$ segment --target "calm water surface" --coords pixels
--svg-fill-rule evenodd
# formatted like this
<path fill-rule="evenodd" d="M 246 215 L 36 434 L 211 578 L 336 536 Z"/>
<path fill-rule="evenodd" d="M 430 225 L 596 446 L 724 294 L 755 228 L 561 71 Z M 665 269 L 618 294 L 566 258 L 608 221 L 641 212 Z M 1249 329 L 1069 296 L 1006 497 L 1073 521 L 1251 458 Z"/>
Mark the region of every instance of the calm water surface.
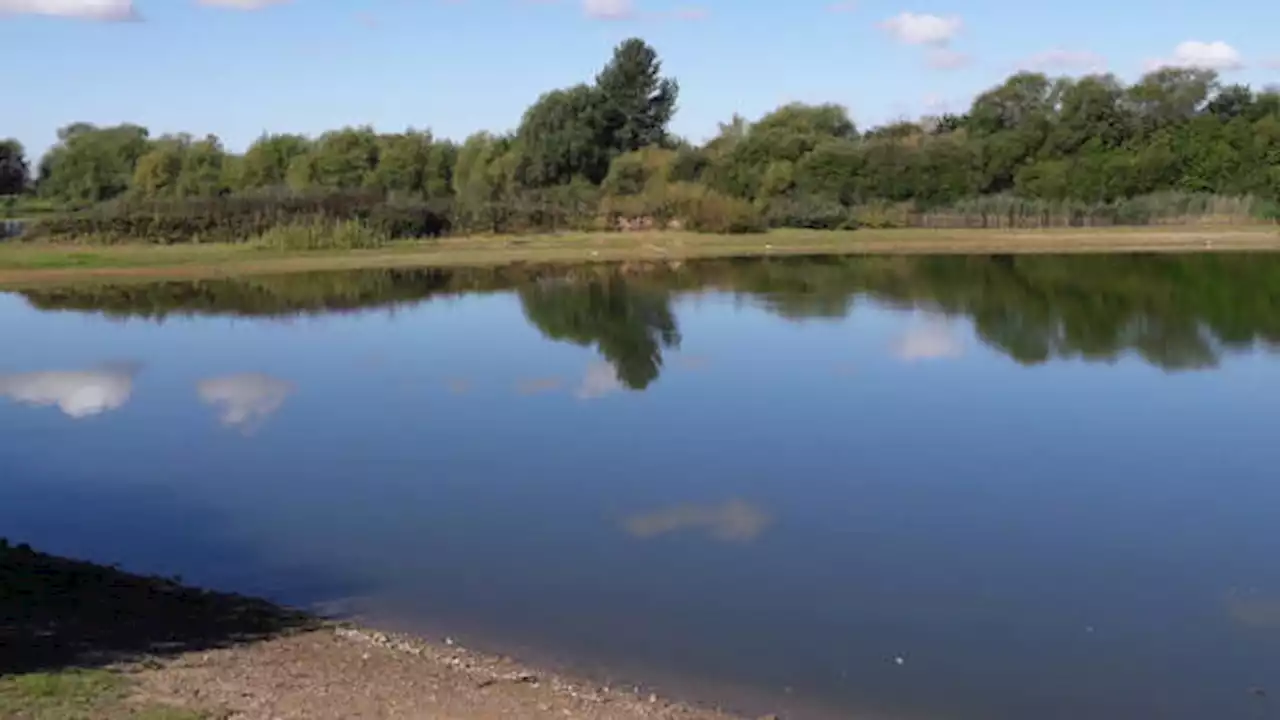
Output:
<path fill-rule="evenodd" d="M 1280 258 L 1241 256 L 818 259 L 619 269 L 361 272 L 0 294 L 0 533 L 54 552 L 396 623 L 524 651 L 681 694 L 801 717 L 1011 719 L 1280 717 L 1280 709 L 1250 688 L 1280 689 Z"/>

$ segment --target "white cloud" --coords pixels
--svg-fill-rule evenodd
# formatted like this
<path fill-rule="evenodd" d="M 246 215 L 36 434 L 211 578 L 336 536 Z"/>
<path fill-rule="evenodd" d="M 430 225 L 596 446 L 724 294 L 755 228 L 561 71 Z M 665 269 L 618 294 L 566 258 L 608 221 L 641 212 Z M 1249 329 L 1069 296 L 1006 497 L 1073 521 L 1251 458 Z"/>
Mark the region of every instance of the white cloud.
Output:
<path fill-rule="evenodd" d="M 956 69 L 970 64 L 971 58 L 968 54 L 945 48 L 933 48 L 928 53 L 926 57 L 926 62 L 931 68 L 943 70 Z"/>
<path fill-rule="evenodd" d="M 1208 69 L 1222 71 L 1236 70 L 1242 68 L 1244 64 L 1241 54 L 1232 46 L 1222 41 L 1205 42 L 1201 41 L 1185 41 L 1176 46 L 1171 57 L 1150 60 L 1145 64 L 1148 70 L 1169 67 Z"/>
<path fill-rule="evenodd" d="M 959 17 L 942 17 L 930 14 L 920 14 L 909 12 L 904 12 L 882 22 L 880 26 L 901 42 L 910 45 L 930 45 L 938 47 L 946 46 L 959 32 L 963 24 Z"/>
<path fill-rule="evenodd" d="M 607 362 L 597 361 L 591 363 L 586 370 L 584 377 L 574 394 L 580 400 L 596 399 L 623 389 L 623 385 L 617 376 L 615 368 Z"/>
<path fill-rule="evenodd" d="M 1021 67 L 1025 69 L 1044 72 L 1063 71 L 1081 71 L 1089 73 L 1103 72 L 1106 67 L 1106 60 L 1101 55 L 1088 51 L 1078 51 L 1056 48 L 1030 56 L 1021 62 Z"/>
<path fill-rule="evenodd" d="M 230 427 L 237 427 L 246 433 L 254 431 L 281 407 L 295 387 L 290 382 L 259 373 L 246 373 L 202 380 L 197 383 L 197 391 L 202 401 L 219 409 L 219 422 Z"/>
<path fill-rule="evenodd" d="M 140 366 L 136 364 L 123 364 L 84 371 L 48 371 L 0 376 L 0 395 L 18 403 L 39 407 L 56 406 L 65 414 L 76 419 L 85 418 L 122 407 L 130 398 L 133 387 L 133 380 Z"/>
<path fill-rule="evenodd" d="M 241 10 L 258 10 L 273 5 L 290 3 L 292 0 L 197 0 L 198 4 L 211 7 L 217 7 Z"/>
<path fill-rule="evenodd" d="M 630 517 L 622 524 L 629 534 L 642 540 L 683 531 L 704 531 L 713 539 L 724 542 L 745 542 L 754 539 L 772 524 L 772 518 L 764 511 L 741 500 L 732 500 L 720 505 L 705 506 L 693 505 L 680 505 L 655 512 Z"/>
<path fill-rule="evenodd" d="M 0 14 L 30 14 L 72 18 L 101 21 L 123 21 L 141 19 L 133 0 L 0 0 Z"/>
<path fill-rule="evenodd" d="M 629 18 L 634 14 L 634 4 L 632 0 L 583 0 L 583 11 L 588 17 L 608 20 Z"/>
<path fill-rule="evenodd" d="M 894 355 L 903 361 L 912 361 L 928 359 L 953 358 L 961 356 L 964 350 L 964 344 L 953 332 L 949 325 L 942 321 L 932 320 L 922 325 L 908 330 L 895 341 L 892 350 Z"/>

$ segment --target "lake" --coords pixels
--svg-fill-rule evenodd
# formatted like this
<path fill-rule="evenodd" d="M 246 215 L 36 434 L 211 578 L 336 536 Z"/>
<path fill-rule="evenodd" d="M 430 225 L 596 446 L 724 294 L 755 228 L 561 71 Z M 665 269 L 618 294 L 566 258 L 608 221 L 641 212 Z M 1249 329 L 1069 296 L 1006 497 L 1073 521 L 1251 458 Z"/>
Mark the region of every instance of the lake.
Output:
<path fill-rule="evenodd" d="M 364 618 L 574 667 L 597 677 L 789 718 L 1265 718 L 1280 713 L 1260 690 L 1280 688 L 1280 256 L 1223 255 L 826 258 L 555 268 L 366 271 L 31 290 L 0 295 L 0 534 L 51 552 Z"/>

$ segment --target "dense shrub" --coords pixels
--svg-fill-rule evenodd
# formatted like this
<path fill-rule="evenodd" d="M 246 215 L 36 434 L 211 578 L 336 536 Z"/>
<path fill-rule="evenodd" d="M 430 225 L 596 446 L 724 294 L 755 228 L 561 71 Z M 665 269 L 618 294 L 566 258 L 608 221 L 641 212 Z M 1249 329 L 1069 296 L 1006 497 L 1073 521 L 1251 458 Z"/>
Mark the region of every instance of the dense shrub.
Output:
<path fill-rule="evenodd" d="M 1274 219 L 1274 203 L 1250 197 L 1232 197 L 1201 193 L 1164 192 L 1105 202 L 1091 203 L 1073 200 L 1036 200 L 1006 194 L 967 199 L 948 206 L 922 210 L 910 202 L 892 203 L 884 202 L 868 203 L 855 207 L 852 212 L 858 226 L 873 228 L 924 227 L 933 228 L 1030 229 L 1038 228 L 1216 224 L 1250 224 Z"/>
<path fill-rule="evenodd" d="M 249 240 L 262 247 L 279 250 L 298 251 L 328 249 L 352 250 L 357 249 L 370 249 L 383 246 L 392 240 L 392 236 L 368 224 L 353 220 L 337 221 L 311 220 L 276 226 Z"/>
<path fill-rule="evenodd" d="M 769 227 L 777 227 L 828 230 L 851 229 L 857 226 L 857 222 L 850 209 L 837 201 L 818 197 L 805 196 L 796 198 L 781 198 L 770 201 L 765 206 L 764 214 Z"/>
<path fill-rule="evenodd" d="M 448 209 L 437 204 L 418 202 L 389 202 L 379 193 L 333 192 L 307 195 L 271 194 L 215 197 L 160 201 L 121 200 L 86 210 L 40 219 L 32 223 L 24 235 L 26 239 L 67 239 L 101 243 L 138 242 L 161 244 L 220 242 L 245 242 L 280 227 L 300 225 L 333 225 L 340 222 L 354 222 L 366 225 L 374 232 L 392 238 L 436 237 L 447 231 L 450 224 Z"/>
<path fill-rule="evenodd" d="M 672 215 L 686 229 L 699 232 L 730 234 L 739 234 L 763 232 L 768 228 L 763 217 L 753 205 L 745 200 L 728 196 L 702 186 L 685 183 L 678 183 L 671 186 L 669 193 L 671 199 Z"/>

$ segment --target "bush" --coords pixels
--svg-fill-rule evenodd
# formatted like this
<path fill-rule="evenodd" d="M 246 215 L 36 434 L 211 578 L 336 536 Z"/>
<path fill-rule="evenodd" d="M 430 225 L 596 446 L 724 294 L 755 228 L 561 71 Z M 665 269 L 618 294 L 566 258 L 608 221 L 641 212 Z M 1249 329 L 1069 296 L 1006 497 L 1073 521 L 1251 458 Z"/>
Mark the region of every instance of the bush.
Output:
<path fill-rule="evenodd" d="M 1280 202 L 1272 201 L 1260 201 L 1254 210 L 1255 216 L 1259 219 L 1274 222 L 1280 222 Z"/>
<path fill-rule="evenodd" d="M 874 229 L 902 228 L 912 226 L 912 214 L 911 209 L 900 204 L 886 203 L 881 202 L 862 205 L 852 209 L 851 214 L 851 226 Z"/>
<path fill-rule="evenodd" d="M 395 202 L 376 206 L 371 212 L 368 221 L 372 229 L 391 238 L 409 238 L 438 237 L 447 233 L 451 226 L 448 204 L 443 202 L 413 203 Z"/>
<path fill-rule="evenodd" d="M 692 231 L 723 234 L 742 234 L 763 232 L 767 230 L 767 225 L 762 215 L 746 200 L 727 196 L 700 185 L 682 183 L 671 186 L 668 195 L 671 206 L 671 216 L 678 220 L 684 228 Z"/>
<path fill-rule="evenodd" d="M 393 239 L 389 234 L 365 223 L 349 221 L 309 221 L 277 226 L 251 239 L 253 243 L 262 247 L 280 250 L 310 250 L 333 249 L 337 250 L 370 249 L 383 246 Z"/>
<path fill-rule="evenodd" d="M 765 217 L 770 227 L 778 227 L 823 230 L 837 230 L 857 228 L 858 222 L 849 208 L 834 200 L 810 196 L 797 198 L 781 198 L 768 201 L 765 210 Z"/>
<path fill-rule="evenodd" d="M 246 242 L 279 227 L 316 224 L 333 226 L 340 222 L 353 222 L 367 225 L 374 234 L 395 238 L 438 237 L 450 228 L 449 208 L 443 205 L 416 201 L 390 203 L 379 193 L 357 192 L 336 192 L 310 195 L 278 194 L 260 194 L 160 201 L 120 200 L 90 209 L 36 220 L 24 234 L 25 239 L 53 239 L 108 244 L 130 242 L 166 244 L 223 242 L 230 243 Z"/>

